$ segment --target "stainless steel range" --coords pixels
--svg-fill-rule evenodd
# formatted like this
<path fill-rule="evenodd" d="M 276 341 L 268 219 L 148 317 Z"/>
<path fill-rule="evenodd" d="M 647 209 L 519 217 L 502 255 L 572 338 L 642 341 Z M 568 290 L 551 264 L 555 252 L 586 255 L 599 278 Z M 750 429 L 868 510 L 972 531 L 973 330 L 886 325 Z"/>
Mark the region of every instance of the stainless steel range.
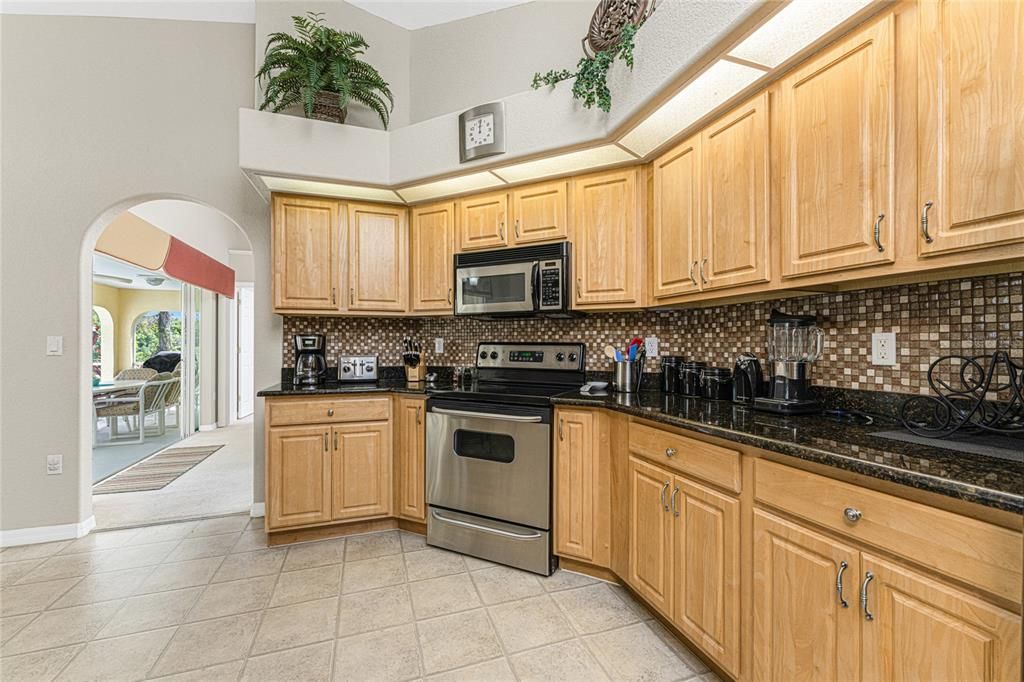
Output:
<path fill-rule="evenodd" d="M 585 348 L 583 344 L 520 344 L 480 343 L 477 352 L 478 377 L 474 385 L 436 394 L 427 403 L 427 543 L 548 576 L 556 566 L 551 540 L 552 417 L 551 396 L 576 389 L 584 383 Z"/>

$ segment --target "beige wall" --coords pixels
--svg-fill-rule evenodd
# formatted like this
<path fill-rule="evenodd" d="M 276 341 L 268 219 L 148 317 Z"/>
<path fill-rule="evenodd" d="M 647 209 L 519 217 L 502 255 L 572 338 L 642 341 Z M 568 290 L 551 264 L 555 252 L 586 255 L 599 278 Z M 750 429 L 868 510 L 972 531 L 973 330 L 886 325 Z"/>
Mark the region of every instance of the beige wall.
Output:
<path fill-rule="evenodd" d="M 79 523 L 91 517 L 90 389 L 87 384 L 91 356 L 86 331 L 91 323 L 91 248 L 105 221 L 140 201 L 161 198 L 191 198 L 220 210 L 243 228 L 252 243 L 256 276 L 256 387 L 266 386 L 279 380 L 281 321 L 270 313 L 269 266 L 268 208 L 238 170 L 238 108 L 252 105 L 254 26 L 241 24 L 81 17 L 0 16 L 0 173 L 4 179 L 0 191 L 0 368 L 0 528 L 4 530 Z M 44 354 L 46 335 L 64 336 L 65 354 L 56 358 Z M 262 437 L 252 443 L 257 471 L 254 489 L 262 500 Z M 64 455 L 64 474 L 46 476 L 46 455 Z M 256 432 L 262 432 L 262 405 L 258 402 Z M 80 391 L 68 390 L 70 377 L 79 377 Z"/>
<path fill-rule="evenodd" d="M 167 290 L 148 290 L 121 288 L 104 285 L 94 284 L 92 289 L 93 293 L 93 305 L 106 308 L 113 318 L 115 354 L 114 373 L 134 366 L 134 352 L 133 329 L 134 323 L 138 316 L 147 312 L 164 310 L 174 312 L 181 312 L 181 291 Z"/>

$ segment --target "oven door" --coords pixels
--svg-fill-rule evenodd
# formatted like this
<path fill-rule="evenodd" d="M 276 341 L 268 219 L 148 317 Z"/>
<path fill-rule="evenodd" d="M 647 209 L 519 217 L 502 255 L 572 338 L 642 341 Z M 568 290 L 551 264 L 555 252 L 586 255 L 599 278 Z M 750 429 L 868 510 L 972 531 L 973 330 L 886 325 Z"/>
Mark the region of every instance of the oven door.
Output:
<path fill-rule="evenodd" d="M 539 305 L 537 294 L 538 263 L 533 260 L 489 265 L 459 266 L 455 271 L 455 286 L 456 292 L 455 315 L 485 315 L 506 313 L 533 313 Z"/>
<path fill-rule="evenodd" d="M 550 529 L 550 481 L 551 477 L 550 408 L 490 404 L 475 402 L 432 399 L 427 413 L 427 464 L 426 497 L 429 505 L 545 530 Z"/>

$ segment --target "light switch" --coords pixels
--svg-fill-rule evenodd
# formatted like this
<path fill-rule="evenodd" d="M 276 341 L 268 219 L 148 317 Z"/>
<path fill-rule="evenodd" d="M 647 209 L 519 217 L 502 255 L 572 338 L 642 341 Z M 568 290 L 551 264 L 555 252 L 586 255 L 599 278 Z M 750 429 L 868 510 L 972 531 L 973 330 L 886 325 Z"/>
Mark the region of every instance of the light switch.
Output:
<path fill-rule="evenodd" d="M 49 356 L 59 356 L 63 355 L 63 336 L 47 336 L 46 341 L 46 354 Z"/>

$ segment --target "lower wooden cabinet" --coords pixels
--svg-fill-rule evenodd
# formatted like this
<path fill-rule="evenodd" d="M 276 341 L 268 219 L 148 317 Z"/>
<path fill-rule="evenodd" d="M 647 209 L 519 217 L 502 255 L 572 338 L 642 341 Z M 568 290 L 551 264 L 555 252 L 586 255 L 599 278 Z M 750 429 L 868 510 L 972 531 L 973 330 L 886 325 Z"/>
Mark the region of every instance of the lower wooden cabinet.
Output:
<path fill-rule="evenodd" d="M 331 468 L 332 488 L 332 520 L 344 520 L 389 515 L 391 511 L 391 476 L 392 468 L 391 445 L 391 430 L 389 422 L 364 422 L 332 427 L 332 443 L 333 447 Z"/>
<path fill-rule="evenodd" d="M 331 454 L 329 444 L 330 426 L 289 426 L 269 429 L 266 446 L 266 526 L 271 529 L 322 523 L 331 520 Z"/>
<path fill-rule="evenodd" d="M 396 494 L 396 513 L 399 517 L 418 522 L 426 522 L 425 481 L 425 427 L 426 419 L 425 400 L 417 398 L 399 398 L 395 400 L 397 431 L 395 441 L 397 477 Z"/>
<path fill-rule="evenodd" d="M 652 606 L 671 619 L 672 614 L 673 586 L 672 573 L 674 560 L 673 543 L 673 520 L 669 513 L 668 499 L 673 477 L 663 469 L 648 463 L 636 457 L 630 456 L 628 474 L 629 496 L 629 553 L 627 583 Z"/>
<path fill-rule="evenodd" d="M 554 454 L 554 535 L 555 553 L 561 556 L 579 560 L 603 567 L 609 567 L 611 559 L 610 514 L 609 505 L 610 485 L 609 456 L 604 415 L 594 410 L 559 408 L 555 414 L 556 428 Z"/>

